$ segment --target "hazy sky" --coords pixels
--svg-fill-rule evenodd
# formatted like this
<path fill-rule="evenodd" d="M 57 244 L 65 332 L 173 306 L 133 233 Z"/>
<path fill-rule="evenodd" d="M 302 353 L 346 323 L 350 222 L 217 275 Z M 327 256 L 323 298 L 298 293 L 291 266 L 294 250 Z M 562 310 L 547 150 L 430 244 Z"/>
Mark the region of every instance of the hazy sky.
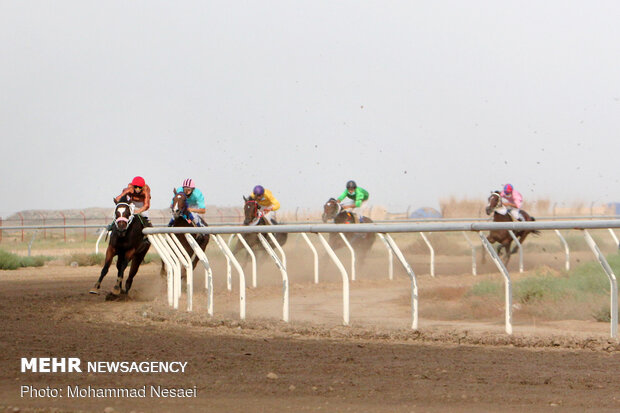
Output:
<path fill-rule="evenodd" d="M 290 1 L 0 1 L 0 133 L 2 144 L 0 216 L 24 209 L 80 208 L 111 205 L 111 199 L 137 174 L 145 177 L 153 192 L 153 207 L 168 206 L 172 188 L 192 176 L 211 205 L 236 206 L 257 182 L 272 190 L 287 210 L 302 207 L 320 208 L 327 198 L 340 194 L 349 178 L 370 191 L 372 204 L 386 206 L 393 211 L 438 205 L 438 199 L 452 196 L 486 199 L 488 192 L 509 181 L 528 198 L 549 198 L 560 203 L 578 199 L 598 203 L 620 201 L 619 163 L 620 147 L 620 2 L 614 1 Z"/>

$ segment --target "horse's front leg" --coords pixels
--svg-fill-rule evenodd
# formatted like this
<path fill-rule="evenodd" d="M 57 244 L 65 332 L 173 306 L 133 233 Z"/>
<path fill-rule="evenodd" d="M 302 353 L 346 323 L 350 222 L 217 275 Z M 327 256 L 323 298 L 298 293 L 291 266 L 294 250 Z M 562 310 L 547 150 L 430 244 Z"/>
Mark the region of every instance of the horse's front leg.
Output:
<path fill-rule="evenodd" d="M 133 278 L 134 278 L 138 271 L 139 267 L 143 261 L 150 246 L 151 245 L 147 243 L 142 243 L 138 248 L 131 251 L 128 255 L 132 256 L 130 270 L 125 285 L 124 293 L 128 294 L 133 282 Z"/>
<path fill-rule="evenodd" d="M 506 266 L 507 266 L 510 259 L 511 253 L 510 247 L 512 240 L 511 238 L 509 241 L 505 242 L 502 244 L 501 245 L 504 249 L 505 250 L 505 254 L 503 258 L 504 264 Z"/>
<path fill-rule="evenodd" d="M 117 261 L 117 268 L 118 272 L 117 279 L 116 283 L 112 291 L 112 294 L 117 296 L 121 294 L 122 286 L 123 274 L 128 264 L 128 260 L 126 256 L 126 252 L 122 252 L 124 253 L 119 253 Z"/>
<path fill-rule="evenodd" d="M 89 292 L 92 294 L 99 294 L 99 291 L 102 281 L 106 275 L 112 262 L 113 258 L 116 254 L 116 249 L 111 245 L 109 245 L 106 251 L 106 255 L 104 265 L 101 271 L 99 278 L 93 287 Z"/>

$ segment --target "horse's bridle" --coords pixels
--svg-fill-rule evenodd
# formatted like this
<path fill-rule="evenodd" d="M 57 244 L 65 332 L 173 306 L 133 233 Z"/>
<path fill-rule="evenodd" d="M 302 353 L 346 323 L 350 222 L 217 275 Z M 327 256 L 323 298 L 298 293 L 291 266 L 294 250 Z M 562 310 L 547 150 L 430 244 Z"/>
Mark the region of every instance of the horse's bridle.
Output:
<path fill-rule="evenodd" d="M 488 204 L 486 208 L 487 214 L 490 214 L 491 210 L 490 208 L 491 198 L 495 196 L 496 198 L 497 196 L 498 200 L 497 204 L 493 207 L 493 211 L 503 206 L 501 196 L 502 195 L 496 192 L 494 192 L 489 196 L 488 203 Z"/>
<path fill-rule="evenodd" d="M 187 196 L 182 192 L 180 192 L 175 195 L 174 199 L 176 200 L 177 196 L 179 198 L 184 197 L 186 201 L 184 209 L 180 209 L 176 211 L 171 207 L 172 213 L 174 218 L 178 218 L 178 217 L 186 215 L 187 209 L 188 211 L 187 200 Z M 174 200 L 173 203 L 173 207 L 175 202 Z"/>
<path fill-rule="evenodd" d="M 262 216 L 260 213 L 260 209 L 259 206 L 258 201 L 251 199 L 250 199 L 246 201 L 246 205 L 251 204 L 255 204 L 253 211 L 256 215 L 252 219 L 252 221 L 249 221 L 247 225 L 251 225 L 259 221 Z"/>
<path fill-rule="evenodd" d="M 340 213 L 343 209 L 341 205 L 338 201 L 334 199 L 331 199 L 325 204 L 324 209 L 324 216 L 326 216 L 325 207 L 326 207 L 331 204 L 335 204 L 335 205 L 337 209 L 336 211 L 331 218 L 325 218 L 325 222 L 328 219 L 332 219 L 339 215 Z"/>
<path fill-rule="evenodd" d="M 118 231 L 123 232 L 127 230 L 132 222 L 134 218 L 134 211 L 135 207 L 133 204 L 123 203 L 119 203 L 116 205 L 115 212 L 115 217 L 116 217 L 116 213 L 118 210 L 119 206 L 125 206 L 129 209 L 130 213 L 130 217 L 126 218 L 122 215 L 116 218 L 114 222 L 115 226 Z M 118 226 L 119 221 L 122 222 L 126 222 L 127 224 L 126 228 L 122 231 Z"/>

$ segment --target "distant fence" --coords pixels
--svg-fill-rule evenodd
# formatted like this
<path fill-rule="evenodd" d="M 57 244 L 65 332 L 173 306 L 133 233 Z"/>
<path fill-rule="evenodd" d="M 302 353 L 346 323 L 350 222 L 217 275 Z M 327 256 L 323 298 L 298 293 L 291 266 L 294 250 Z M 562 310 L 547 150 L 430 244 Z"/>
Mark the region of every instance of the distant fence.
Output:
<path fill-rule="evenodd" d="M 319 282 L 316 270 L 318 263 L 316 249 L 309 238 L 308 234 L 316 234 L 320 242 L 341 273 L 343 297 L 343 324 L 349 325 L 349 280 L 354 281 L 355 253 L 345 238 L 344 233 L 375 233 L 380 237 L 391 257 L 395 254 L 411 280 L 411 301 L 412 329 L 418 329 L 418 289 L 416 275 L 390 234 L 395 233 L 466 232 L 477 232 L 481 243 L 496 265 L 504 279 L 505 291 L 505 331 L 512 335 L 512 283 L 507 269 L 482 231 L 497 230 L 581 230 L 588 245 L 608 277 L 610 284 L 610 336 L 617 339 L 618 321 L 618 291 L 616 277 L 596 243 L 587 230 L 620 228 L 620 220 L 573 221 L 496 223 L 492 222 L 460 222 L 365 224 L 349 225 L 319 224 L 264 226 L 230 226 L 191 228 L 148 228 L 143 230 L 167 267 L 168 305 L 178 309 L 181 296 L 181 266 L 187 271 L 187 310 L 192 311 L 193 279 L 190 255 L 183 249 L 177 236 L 184 236 L 190 244 L 194 252 L 203 264 L 206 272 L 205 285 L 207 292 L 207 312 L 213 316 L 213 274 L 207 257 L 190 234 L 210 234 L 227 261 L 227 287 L 231 289 L 231 262 L 239 276 L 240 319 L 245 319 L 245 273 L 221 235 L 230 234 L 239 238 L 251 255 L 251 250 L 243 241 L 243 234 L 258 233 L 263 247 L 276 264 L 282 274 L 283 308 L 282 319 L 289 322 L 289 281 L 285 254 L 272 234 L 276 233 L 299 233 L 307 242 L 315 257 L 315 282 Z M 339 233 L 349 248 L 352 256 L 351 278 L 345 267 L 324 237 L 322 233 Z M 276 253 L 265 237 L 269 238 L 280 254 Z"/>

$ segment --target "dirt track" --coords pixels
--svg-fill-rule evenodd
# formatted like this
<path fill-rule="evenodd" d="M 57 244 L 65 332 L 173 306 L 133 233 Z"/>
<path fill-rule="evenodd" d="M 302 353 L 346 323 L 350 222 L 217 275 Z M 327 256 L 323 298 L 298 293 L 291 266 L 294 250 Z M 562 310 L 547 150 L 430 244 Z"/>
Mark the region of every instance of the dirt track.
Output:
<path fill-rule="evenodd" d="M 620 368 L 620 346 L 606 339 L 608 324 L 581 321 L 541 322 L 535 326 L 515 315 L 515 337 L 503 335 L 502 319 L 493 314 L 482 320 L 442 319 L 441 314 L 432 314 L 446 289 L 472 284 L 473 276 L 420 276 L 420 291 L 433 302 L 421 307 L 421 333 L 410 332 L 408 282 L 398 270 L 396 281 L 385 281 L 383 263 L 380 277 L 362 273 L 351 289 L 351 327 L 341 327 L 341 302 L 339 277 L 325 268 L 319 287 L 307 282 L 309 271 L 304 272 L 305 281 L 291 282 L 291 324 L 278 321 L 282 305 L 276 270 L 259 279 L 259 289 L 247 291 L 248 320 L 240 324 L 238 320 L 238 291 L 227 292 L 221 277 L 216 284 L 215 319 L 205 317 L 203 292 L 196 294 L 196 313 L 174 312 L 165 307 L 155 264 L 143 268 L 135 281 L 136 300 L 129 302 L 105 302 L 102 297 L 86 295 L 100 269 L 54 266 L 0 273 L 1 340 L 0 349 L 0 411 L 16 405 L 23 411 L 44 408 L 60 411 L 102 411 L 109 406 L 120 412 L 150 411 L 407 411 L 620 411 L 620 394 L 617 373 Z M 40 374 L 19 372 L 20 357 L 78 357 L 85 361 L 161 360 L 189 362 L 185 374 Z M 138 387 L 144 385 L 198 388 L 198 397 L 185 400 L 157 398 L 129 399 L 20 398 L 20 386 L 25 384 L 37 387 L 77 385 L 104 387 Z M 467 271 L 467 257 L 453 260 L 454 273 Z M 222 262 L 215 263 L 216 274 L 221 274 Z M 114 276 L 108 278 L 103 287 L 110 288 Z M 196 291 L 204 279 L 198 275 Z M 266 377 L 273 372 L 278 378 Z"/>

